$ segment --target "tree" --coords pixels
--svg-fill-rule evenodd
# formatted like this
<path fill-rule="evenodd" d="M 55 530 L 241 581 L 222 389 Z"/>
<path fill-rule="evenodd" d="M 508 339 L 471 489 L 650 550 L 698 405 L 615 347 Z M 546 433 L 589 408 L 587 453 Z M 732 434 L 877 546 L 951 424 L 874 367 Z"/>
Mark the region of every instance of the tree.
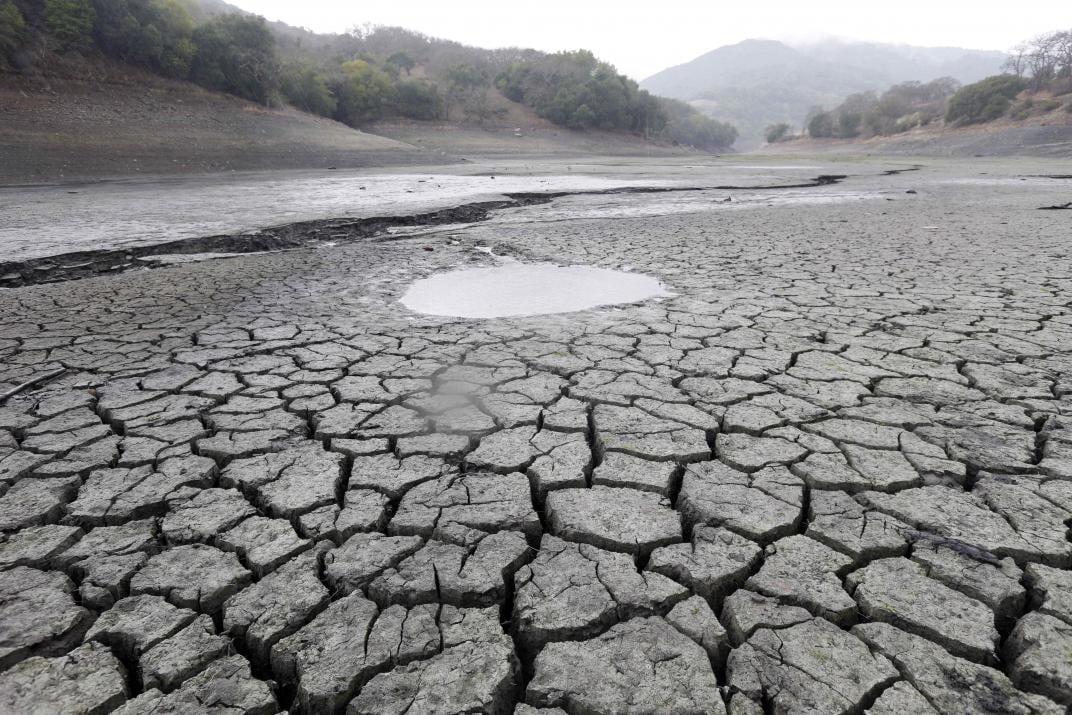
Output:
<path fill-rule="evenodd" d="M 381 118 L 392 100 L 392 86 L 389 77 L 366 61 L 358 59 L 342 64 L 340 75 L 333 87 L 338 103 L 336 118 L 352 126 L 359 126 L 363 123 Z"/>
<path fill-rule="evenodd" d="M 569 126 L 580 129 L 584 129 L 592 127 L 596 125 L 598 120 L 597 114 L 586 104 L 582 103 L 571 112 L 568 122 Z"/>
<path fill-rule="evenodd" d="M 331 118 L 337 110 L 337 101 L 328 84 L 327 78 L 319 71 L 309 65 L 292 66 L 286 68 L 281 75 L 281 90 L 286 100 L 303 111 Z"/>
<path fill-rule="evenodd" d="M 648 138 L 716 150 L 731 146 L 737 135 L 736 129 L 704 115 L 686 103 L 653 96 L 639 88 L 636 82 L 618 73 L 611 65 L 601 62 L 589 51 L 561 52 L 549 56 L 535 51 L 508 51 L 502 58 L 504 66 L 495 77 L 495 85 L 506 98 L 532 107 L 539 116 L 559 125 L 580 129 L 596 128 L 631 132 Z"/>
<path fill-rule="evenodd" d="M 527 64 L 522 62 L 513 62 L 495 78 L 495 85 L 506 98 L 519 103 L 525 101 L 526 95 L 526 89 L 530 83 L 529 79 L 534 69 Z"/>
<path fill-rule="evenodd" d="M 91 47 L 95 13 L 88 0 L 45 0 L 44 13 L 46 31 L 61 50 L 83 50 Z"/>
<path fill-rule="evenodd" d="M 844 138 L 854 138 L 859 136 L 863 119 L 863 115 L 858 112 L 846 112 L 837 114 L 837 127 L 836 132 L 839 137 Z"/>
<path fill-rule="evenodd" d="M 275 93 L 278 80 L 278 65 L 276 60 L 274 39 L 263 18 L 234 14 L 216 17 L 194 31 L 193 40 L 196 51 L 191 68 L 191 76 L 194 81 L 209 88 L 231 93 L 268 105 Z"/>
<path fill-rule="evenodd" d="M 631 130 L 647 138 L 652 138 L 665 128 L 668 117 L 662 107 L 659 99 L 642 89 L 631 104 Z"/>
<path fill-rule="evenodd" d="M 400 71 L 404 71 L 408 77 L 412 70 L 416 65 L 415 61 L 405 52 L 399 50 L 386 59 L 388 64 L 395 67 Z"/>
<path fill-rule="evenodd" d="M 447 95 L 447 102 L 449 106 L 460 107 L 466 116 L 482 122 L 490 116 L 487 97 L 487 88 L 490 83 L 488 76 L 481 68 L 471 64 L 456 64 L 449 68 L 446 74 L 446 79 L 448 84 Z"/>
<path fill-rule="evenodd" d="M 1029 50 L 1028 44 L 1023 41 L 1012 48 L 1004 65 L 1003 69 L 1022 79 L 1027 67 L 1027 57 Z"/>
<path fill-rule="evenodd" d="M 809 115 L 806 125 L 809 136 L 813 138 L 830 138 L 835 136 L 835 131 L 834 118 L 832 114 L 821 109 L 815 110 Z"/>
<path fill-rule="evenodd" d="M 1031 71 L 1033 89 L 1038 92 L 1047 82 L 1055 77 L 1058 61 L 1059 32 L 1048 35 L 1040 35 L 1030 42 L 1030 48 L 1027 58 L 1027 64 Z"/>
<path fill-rule="evenodd" d="M 412 119 L 421 120 L 431 120 L 442 119 L 444 112 L 444 103 L 437 88 L 432 83 L 421 81 L 402 81 L 395 86 L 394 97 L 394 110 L 401 116 Z"/>
<path fill-rule="evenodd" d="M 716 151 L 731 147 L 737 137 L 737 130 L 733 126 L 703 115 L 689 104 L 678 100 L 659 99 L 660 108 L 665 118 L 665 126 L 662 132 L 662 137 L 675 144 Z"/>
<path fill-rule="evenodd" d="M 94 33 L 99 49 L 130 64 L 145 67 L 164 75 L 184 79 L 188 77 L 195 50 L 192 38 L 194 26 L 188 11 L 178 0 L 93 0 L 96 18 Z"/>
<path fill-rule="evenodd" d="M 6 0 L 0 4 L 0 60 L 13 54 L 23 43 L 26 33 L 26 24 L 22 13 L 12 0 Z"/>
<path fill-rule="evenodd" d="M 854 138 L 860 136 L 889 135 L 927 124 L 943 116 L 946 112 L 948 98 L 959 88 L 959 82 L 946 76 L 927 83 L 912 81 L 894 85 L 880 95 L 870 91 L 849 95 L 841 105 L 828 112 L 817 109 L 808 115 L 806 126 L 811 136 L 822 137 Z"/>
<path fill-rule="evenodd" d="M 784 122 L 771 125 L 766 128 L 765 133 L 766 141 L 770 144 L 778 143 L 786 139 L 792 129 L 789 124 Z"/>
<path fill-rule="evenodd" d="M 1072 29 L 1067 31 L 1056 33 L 1054 48 L 1054 53 L 1058 62 L 1058 77 L 1066 79 L 1072 77 Z"/>
<path fill-rule="evenodd" d="M 179 78 L 187 78 L 196 50 L 193 40 L 194 23 L 188 11 L 178 0 L 151 0 L 147 5 L 148 27 L 159 29 L 162 39 L 160 52 L 155 61 L 158 70 L 167 76 Z"/>

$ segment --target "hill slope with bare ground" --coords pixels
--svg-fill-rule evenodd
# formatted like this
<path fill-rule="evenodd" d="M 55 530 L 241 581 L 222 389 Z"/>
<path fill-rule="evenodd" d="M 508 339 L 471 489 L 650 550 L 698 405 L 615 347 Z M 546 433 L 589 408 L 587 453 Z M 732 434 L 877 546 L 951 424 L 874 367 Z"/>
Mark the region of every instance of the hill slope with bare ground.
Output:
<path fill-rule="evenodd" d="M 387 122 L 371 127 L 372 133 L 290 108 L 268 108 L 225 94 L 208 91 L 190 83 L 174 81 L 106 60 L 65 60 L 44 75 L 24 76 L 0 73 L 0 184 L 17 184 L 132 176 L 283 169 L 316 169 L 452 163 L 470 157 L 513 154 L 542 155 L 587 154 L 645 155 L 682 153 L 686 150 L 657 146 L 625 132 L 575 131 L 556 126 L 519 104 L 497 99 L 511 107 L 497 119 L 479 126 L 461 121 L 433 122 Z"/>
<path fill-rule="evenodd" d="M 394 140 L 352 129 L 345 125 L 291 109 L 270 109 L 227 95 L 208 91 L 189 83 L 173 81 L 111 62 L 73 63 L 47 76 L 24 77 L 0 74 L 0 183 L 19 183 L 129 175 L 299 168 L 353 167 L 396 164 L 441 163 L 450 158 Z"/>

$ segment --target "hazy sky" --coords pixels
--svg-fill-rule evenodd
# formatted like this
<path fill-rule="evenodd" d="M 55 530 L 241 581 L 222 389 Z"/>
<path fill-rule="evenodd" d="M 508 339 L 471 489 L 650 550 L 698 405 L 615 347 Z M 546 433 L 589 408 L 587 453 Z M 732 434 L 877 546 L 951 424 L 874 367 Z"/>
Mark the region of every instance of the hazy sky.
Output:
<path fill-rule="evenodd" d="M 1071 0 L 889 0 L 883 3 L 860 0 L 673 0 L 634 2 L 623 0 L 369 0 L 229 0 L 244 9 L 319 32 L 339 32 L 363 24 L 396 25 L 480 47 L 526 46 L 548 51 L 587 48 L 638 80 L 669 66 L 686 62 L 716 47 L 750 38 L 801 40 L 825 36 L 907 44 L 1005 50 L 1017 42 L 1043 32 L 1072 27 Z"/>

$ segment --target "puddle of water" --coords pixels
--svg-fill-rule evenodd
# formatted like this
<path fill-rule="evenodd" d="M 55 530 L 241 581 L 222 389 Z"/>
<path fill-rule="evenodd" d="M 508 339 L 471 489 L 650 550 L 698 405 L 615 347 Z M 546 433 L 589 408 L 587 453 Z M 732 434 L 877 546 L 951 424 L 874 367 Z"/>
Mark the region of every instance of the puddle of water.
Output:
<path fill-rule="evenodd" d="M 401 299 L 401 303 L 412 311 L 429 315 L 471 318 L 517 317 L 572 312 L 596 307 L 635 302 L 654 297 L 665 297 L 671 295 L 659 281 L 649 276 L 587 266 L 558 266 L 551 264 L 515 264 L 497 267 L 458 270 L 432 276 L 415 282 Z"/>

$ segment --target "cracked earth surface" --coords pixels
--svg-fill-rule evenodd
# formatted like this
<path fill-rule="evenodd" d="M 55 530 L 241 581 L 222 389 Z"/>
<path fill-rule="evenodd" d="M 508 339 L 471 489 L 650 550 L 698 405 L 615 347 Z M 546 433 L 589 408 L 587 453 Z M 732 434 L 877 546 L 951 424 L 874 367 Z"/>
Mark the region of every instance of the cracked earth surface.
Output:
<path fill-rule="evenodd" d="M 486 713 L 497 714 L 1065 713 L 1072 704 L 1072 265 L 1067 216 L 1035 209 L 1068 196 L 1068 183 L 1018 180 L 1018 166 L 935 165 L 884 177 L 880 167 L 852 166 L 845 184 L 813 189 L 816 201 L 766 201 L 728 210 L 721 192 L 568 197 L 496 213 L 486 222 L 302 250 L 246 256 L 0 291 L 0 392 L 62 367 L 65 374 L 0 405 L 0 711 L 15 713 Z M 670 286 L 672 298 L 565 315 L 473 321 L 414 315 L 396 302 L 414 278 L 497 260 L 476 246 L 519 260 L 640 269 Z"/>

